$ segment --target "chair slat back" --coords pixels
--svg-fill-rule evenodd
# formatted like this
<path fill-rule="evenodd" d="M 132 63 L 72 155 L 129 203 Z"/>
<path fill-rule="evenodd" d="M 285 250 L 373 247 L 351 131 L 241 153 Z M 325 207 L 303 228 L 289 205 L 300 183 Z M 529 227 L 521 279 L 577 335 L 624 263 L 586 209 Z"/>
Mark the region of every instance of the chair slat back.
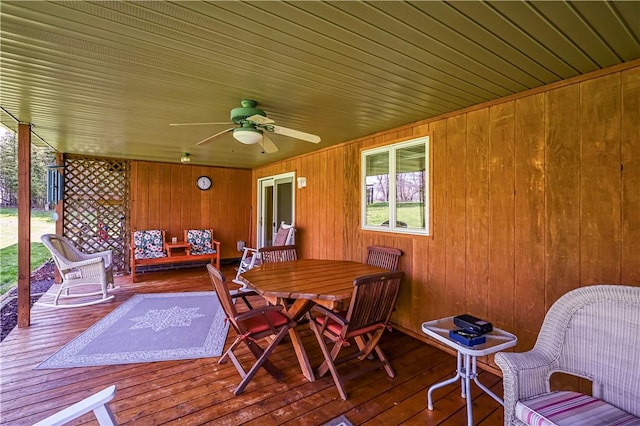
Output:
<path fill-rule="evenodd" d="M 348 325 L 343 328 L 343 336 L 347 336 L 350 331 L 356 330 L 376 324 L 387 325 L 395 305 L 401 282 L 404 272 L 400 271 L 396 271 L 358 277 L 354 282 L 354 288 L 349 308 L 347 314 Z"/>
<path fill-rule="evenodd" d="M 381 267 L 392 271 L 396 271 L 398 267 L 399 259 L 402 253 L 400 250 L 393 248 L 378 246 L 369 246 L 366 263 L 370 265 Z"/>
<path fill-rule="evenodd" d="M 237 312 L 227 285 L 225 283 L 225 275 L 211 264 L 206 265 L 213 287 L 217 294 L 220 302 L 229 321 L 236 331 L 240 330 L 236 321 Z"/>
<path fill-rule="evenodd" d="M 271 263 L 291 261 L 297 260 L 297 253 L 295 245 L 288 245 L 284 246 L 278 246 L 264 247 L 258 250 L 264 263 Z"/>
<path fill-rule="evenodd" d="M 288 225 L 282 222 L 276 234 L 274 239 L 273 246 L 278 246 L 293 245 L 293 237 L 295 232 L 295 228 L 291 225 Z"/>

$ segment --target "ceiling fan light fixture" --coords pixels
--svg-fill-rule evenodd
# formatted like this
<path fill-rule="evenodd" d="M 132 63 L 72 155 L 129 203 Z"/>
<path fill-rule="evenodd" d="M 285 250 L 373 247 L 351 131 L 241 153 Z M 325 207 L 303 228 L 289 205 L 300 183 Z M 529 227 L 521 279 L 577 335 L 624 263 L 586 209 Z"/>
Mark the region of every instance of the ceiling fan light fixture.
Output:
<path fill-rule="evenodd" d="M 190 163 L 191 159 L 190 158 L 190 154 L 188 153 L 183 153 L 181 159 L 180 158 L 181 163 L 185 164 Z"/>
<path fill-rule="evenodd" d="M 243 128 L 238 128 L 233 130 L 233 135 L 235 139 L 244 144 L 250 145 L 255 144 L 262 141 L 262 131 L 258 129 L 242 127 Z"/>

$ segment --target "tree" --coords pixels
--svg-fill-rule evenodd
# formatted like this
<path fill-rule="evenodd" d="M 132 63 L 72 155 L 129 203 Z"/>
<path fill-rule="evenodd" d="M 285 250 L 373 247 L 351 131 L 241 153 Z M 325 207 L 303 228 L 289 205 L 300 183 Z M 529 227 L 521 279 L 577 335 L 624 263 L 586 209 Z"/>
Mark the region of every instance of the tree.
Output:
<path fill-rule="evenodd" d="M 0 132 L 0 205 L 6 207 L 17 207 L 18 203 L 17 195 L 18 185 L 17 142 L 15 133 L 11 132 Z M 55 154 L 48 148 L 44 148 L 38 147 L 32 144 L 31 149 L 31 203 L 36 208 L 44 208 L 46 203 L 46 184 L 47 166 L 55 163 Z"/>
<path fill-rule="evenodd" d="M 48 166 L 55 164 L 55 154 L 49 149 L 39 147 L 32 145 L 31 154 L 31 158 L 32 162 L 31 167 L 31 195 L 32 207 L 43 209 L 47 202 L 47 176 Z"/>
<path fill-rule="evenodd" d="M 17 206 L 17 146 L 14 133 L 6 132 L 0 136 L 0 205 L 13 207 Z"/>

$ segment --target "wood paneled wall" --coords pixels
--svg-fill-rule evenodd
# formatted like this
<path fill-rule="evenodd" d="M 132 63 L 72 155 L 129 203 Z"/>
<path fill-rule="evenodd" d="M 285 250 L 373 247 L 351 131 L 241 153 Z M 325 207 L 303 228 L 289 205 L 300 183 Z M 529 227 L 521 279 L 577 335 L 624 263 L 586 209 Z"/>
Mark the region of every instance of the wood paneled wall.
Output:
<path fill-rule="evenodd" d="M 290 171 L 307 178 L 307 187 L 296 191 L 297 243 L 302 257 L 363 260 L 367 245 L 376 244 L 397 247 L 403 251 L 400 267 L 406 272 L 395 320 L 401 329 L 420 337 L 422 321 L 466 312 L 487 319 L 519 336 L 518 352 L 532 348 L 547 310 L 562 294 L 577 287 L 600 283 L 640 285 L 640 60 L 464 110 L 381 133 L 254 170 L 252 200 L 256 199 L 256 179 Z M 360 151 L 364 148 L 427 134 L 432 136 L 432 237 L 415 237 L 360 230 Z"/>
<path fill-rule="evenodd" d="M 131 168 L 131 229 L 165 229 L 167 240 L 174 236 L 182 241 L 184 229 L 213 229 L 215 238 L 221 242 L 221 258 L 238 258 L 242 255 L 236 249 L 236 241 L 241 240 L 247 241 L 249 237 L 250 194 L 247 188 L 251 178 L 251 170 L 150 162 L 133 161 Z M 196 185 L 197 178 L 203 175 L 211 177 L 213 182 L 212 189 L 205 191 L 199 190 Z"/>

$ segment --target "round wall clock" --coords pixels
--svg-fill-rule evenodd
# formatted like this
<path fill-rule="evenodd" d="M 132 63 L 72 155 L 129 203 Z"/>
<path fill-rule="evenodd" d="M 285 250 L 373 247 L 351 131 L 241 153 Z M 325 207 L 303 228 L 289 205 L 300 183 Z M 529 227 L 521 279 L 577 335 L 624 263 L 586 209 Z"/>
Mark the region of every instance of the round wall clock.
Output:
<path fill-rule="evenodd" d="M 197 185 L 200 190 L 207 190 L 211 188 L 212 184 L 212 179 L 207 176 L 200 176 L 197 180 Z"/>

